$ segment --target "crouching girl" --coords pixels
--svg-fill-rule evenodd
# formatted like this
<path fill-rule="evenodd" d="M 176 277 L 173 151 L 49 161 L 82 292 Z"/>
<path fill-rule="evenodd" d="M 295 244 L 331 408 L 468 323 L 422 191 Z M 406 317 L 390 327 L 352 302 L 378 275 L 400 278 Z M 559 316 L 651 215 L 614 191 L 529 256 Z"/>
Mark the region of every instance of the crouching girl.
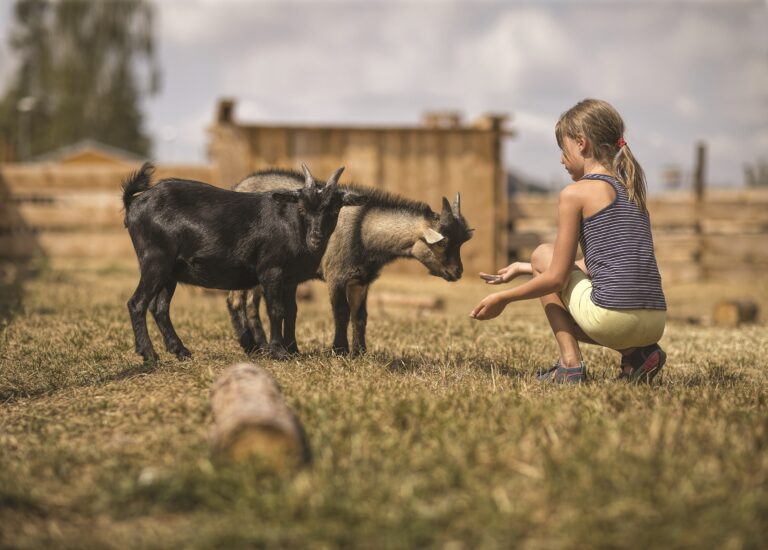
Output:
<path fill-rule="evenodd" d="M 554 245 L 544 244 L 535 249 L 530 263 L 515 263 L 499 271 L 497 275 L 479 274 L 490 284 L 500 284 L 522 274 L 533 274 L 533 279 L 513 289 L 492 294 L 483 299 L 470 314 L 473 319 L 486 320 L 497 317 L 510 302 L 539 297 L 559 347 L 559 358 L 551 368 L 539 371 L 539 380 L 560 383 L 583 382 L 587 377 L 587 368 L 583 361 L 578 342 L 602 345 L 622 354 L 620 379 L 650 382 L 664 366 L 666 355 L 658 345 L 665 328 L 666 304 L 653 247 L 649 216 L 646 207 L 646 187 L 644 173 L 624 140 L 624 123 L 613 107 L 604 101 L 589 99 L 580 102 L 561 116 L 555 128 L 562 163 L 574 182 L 560 192 L 558 210 L 559 227 Z M 585 259 L 575 262 L 579 242 Z"/>

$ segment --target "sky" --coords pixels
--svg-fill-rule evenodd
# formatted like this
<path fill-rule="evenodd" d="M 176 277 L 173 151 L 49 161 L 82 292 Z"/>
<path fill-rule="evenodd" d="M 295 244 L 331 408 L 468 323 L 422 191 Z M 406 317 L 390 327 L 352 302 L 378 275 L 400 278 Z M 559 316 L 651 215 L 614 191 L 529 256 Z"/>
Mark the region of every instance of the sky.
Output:
<path fill-rule="evenodd" d="M 504 145 L 504 165 L 556 189 L 570 181 L 560 163 L 553 128 L 560 114 L 585 97 L 597 97 L 611 102 L 625 119 L 627 141 L 646 171 L 651 191 L 660 190 L 663 170 L 673 165 L 690 175 L 697 141 L 708 144 L 707 178 L 710 185 L 742 185 L 744 165 L 768 158 L 768 6 L 765 0 L 695 0 L 683 1 L 597 0 L 503 1 L 371 0 L 325 1 L 166 0 L 156 2 L 161 92 L 145 102 L 146 126 L 155 141 L 154 157 L 160 162 L 206 162 L 207 127 L 211 125 L 219 97 L 237 99 L 236 119 L 248 124 L 419 125 L 424 110 L 456 110 L 470 121 L 487 112 L 507 113 L 516 136 Z M 6 41 L 12 12 L 12 0 L 0 0 L 0 87 L 6 83 L 14 66 Z"/>

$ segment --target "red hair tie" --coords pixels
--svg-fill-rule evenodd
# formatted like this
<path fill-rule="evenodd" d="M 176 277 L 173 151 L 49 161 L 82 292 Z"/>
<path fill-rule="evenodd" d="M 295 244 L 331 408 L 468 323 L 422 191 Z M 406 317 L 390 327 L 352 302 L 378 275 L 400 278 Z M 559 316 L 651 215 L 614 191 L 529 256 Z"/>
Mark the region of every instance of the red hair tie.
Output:
<path fill-rule="evenodd" d="M 625 146 L 626 144 L 626 142 L 623 137 L 620 137 L 617 143 L 619 148 L 621 148 Z"/>

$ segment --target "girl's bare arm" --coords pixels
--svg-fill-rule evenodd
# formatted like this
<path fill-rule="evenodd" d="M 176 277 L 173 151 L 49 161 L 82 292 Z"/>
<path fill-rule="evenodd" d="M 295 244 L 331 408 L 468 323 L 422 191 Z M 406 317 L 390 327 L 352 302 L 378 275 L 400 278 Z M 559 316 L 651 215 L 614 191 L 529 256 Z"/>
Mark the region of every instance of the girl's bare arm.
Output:
<path fill-rule="evenodd" d="M 548 269 L 540 275 L 515 288 L 490 295 L 480 302 L 470 314 L 473 318 L 484 320 L 496 317 L 509 302 L 541 297 L 562 290 L 566 285 L 576 257 L 582 208 L 582 201 L 579 191 L 572 186 L 568 186 L 560 194 L 558 208 L 558 233 L 555 241 L 552 261 Z"/>

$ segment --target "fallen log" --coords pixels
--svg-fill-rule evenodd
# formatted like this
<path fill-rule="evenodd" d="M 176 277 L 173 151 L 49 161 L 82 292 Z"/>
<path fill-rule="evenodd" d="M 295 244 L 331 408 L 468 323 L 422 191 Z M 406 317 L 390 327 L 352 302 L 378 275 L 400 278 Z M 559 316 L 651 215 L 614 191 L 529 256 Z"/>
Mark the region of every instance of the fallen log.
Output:
<path fill-rule="evenodd" d="M 717 303 L 714 309 L 713 320 L 715 325 L 723 327 L 736 327 L 745 323 L 752 323 L 756 322 L 759 310 L 757 304 L 753 301 L 749 299 L 741 299 L 739 300 L 723 300 Z"/>
<path fill-rule="evenodd" d="M 211 388 L 211 405 L 213 421 L 209 434 L 209 440 L 214 456 L 238 462 L 250 458 L 256 458 L 277 470 L 286 470 L 309 463 L 311 459 L 311 453 L 302 426 L 284 401 L 277 383 L 267 371 L 250 363 L 239 363 L 225 370 Z"/>
<path fill-rule="evenodd" d="M 444 303 L 441 298 L 433 296 L 419 296 L 395 293 L 377 292 L 370 295 L 369 302 L 376 305 L 383 306 L 389 305 L 394 306 L 410 307 L 418 309 L 426 309 L 433 310 L 442 309 Z"/>
<path fill-rule="evenodd" d="M 297 286 L 296 297 L 297 301 L 309 301 L 313 299 L 313 292 L 311 286 L 307 283 L 302 283 Z M 192 293 L 215 296 L 226 296 L 229 291 L 216 289 L 210 289 L 202 287 L 191 286 L 187 287 Z"/>

